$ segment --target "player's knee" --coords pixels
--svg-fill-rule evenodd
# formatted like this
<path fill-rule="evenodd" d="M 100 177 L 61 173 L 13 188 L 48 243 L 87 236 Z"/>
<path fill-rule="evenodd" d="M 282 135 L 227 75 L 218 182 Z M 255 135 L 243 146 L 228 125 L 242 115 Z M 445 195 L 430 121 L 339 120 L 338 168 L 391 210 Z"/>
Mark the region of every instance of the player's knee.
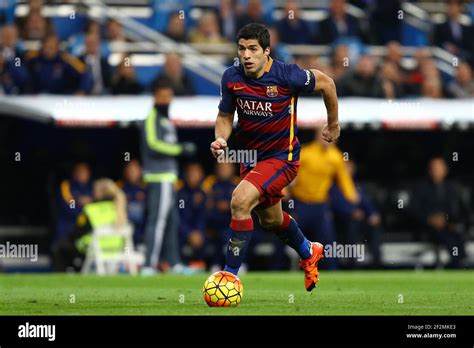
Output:
<path fill-rule="evenodd" d="M 238 214 L 249 214 L 251 209 L 250 210 L 251 203 L 244 195 L 238 192 L 234 192 L 232 196 L 231 203 L 231 207 L 232 213 L 233 215 Z"/>

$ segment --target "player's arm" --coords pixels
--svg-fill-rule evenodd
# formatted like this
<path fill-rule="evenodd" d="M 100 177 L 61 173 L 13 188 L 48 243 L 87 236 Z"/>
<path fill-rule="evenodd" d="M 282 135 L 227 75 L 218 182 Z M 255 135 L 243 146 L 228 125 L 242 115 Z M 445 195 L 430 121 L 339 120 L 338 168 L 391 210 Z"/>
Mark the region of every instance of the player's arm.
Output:
<path fill-rule="evenodd" d="M 227 142 L 232 132 L 233 126 L 234 112 L 230 113 L 222 112 L 224 111 L 219 111 L 216 121 L 215 128 L 215 141 L 211 143 L 211 147 L 210 148 L 212 153 L 214 157 L 218 157 L 223 151 L 227 146 Z"/>
<path fill-rule="evenodd" d="M 327 124 L 323 128 L 322 132 L 322 136 L 326 141 L 331 142 L 335 140 L 339 137 L 340 133 L 340 129 L 338 119 L 338 104 L 336 88 L 335 84 L 332 78 L 328 76 L 320 71 L 315 69 L 311 69 L 311 71 L 315 77 L 315 82 L 316 80 L 314 91 L 322 93 L 324 101 L 327 111 Z"/>
<path fill-rule="evenodd" d="M 215 129 L 215 139 L 221 138 L 225 140 L 226 141 L 228 140 L 232 132 L 233 127 L 234 113 L 227 113 L 220 111 L 219 111 L 216 122 Z"/>
<path fill-rule="evenodd" d="M 227 69 L 224 73 L 221 82 L 221 100 L 218 108 L 219 110 L 215 126 L 215 140 L 211 143 L 210 148 L 212 154 L 216 158 L 222 153 L 227 146 L 227 142 L 232 132 L 234 115 L 236 107 L 235 98 L 228 84 L 230 81 L 231 69 Z"/>

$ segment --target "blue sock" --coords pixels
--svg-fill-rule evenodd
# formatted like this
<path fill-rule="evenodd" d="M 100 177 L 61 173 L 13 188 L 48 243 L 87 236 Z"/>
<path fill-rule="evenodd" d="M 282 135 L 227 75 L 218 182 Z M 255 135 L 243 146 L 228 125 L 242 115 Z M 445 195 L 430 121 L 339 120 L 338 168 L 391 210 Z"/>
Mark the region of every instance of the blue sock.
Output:
<path fill-rule="evenodd" d="M 230 236 L 227 247 L 225 264 L 224 271 L 227 271 L 237 275 L 240 267 L 243 261 L 252 235 L 253 229 L 253 222 L 252 218 L 242 220 L 236 220 L 232 219 L 230 226 Z"/>
<path fill-rule="evenodd" d="M 278 229 L 274 231 L 280 240 L 291 247 L 297 252 L 301 259 L 307 259 L 311 257 L 312 251 L 311 243 L 303 234 L 296 221 L 287 213 L 283 211 L 283 223 Z"/>

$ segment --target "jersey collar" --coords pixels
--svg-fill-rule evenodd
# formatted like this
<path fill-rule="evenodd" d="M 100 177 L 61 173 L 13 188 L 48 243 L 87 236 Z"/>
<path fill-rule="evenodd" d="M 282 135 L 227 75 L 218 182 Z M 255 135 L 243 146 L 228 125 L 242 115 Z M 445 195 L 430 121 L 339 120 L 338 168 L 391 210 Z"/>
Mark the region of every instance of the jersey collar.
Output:
<path fill-rule="evenodd" d="M 269 72 L 271 68 L 273 63 L 273 59 L 271 57 L 267 57 L 269 58 L 269 60 L 265 69 L 265 73 L 268 73 Z"/>

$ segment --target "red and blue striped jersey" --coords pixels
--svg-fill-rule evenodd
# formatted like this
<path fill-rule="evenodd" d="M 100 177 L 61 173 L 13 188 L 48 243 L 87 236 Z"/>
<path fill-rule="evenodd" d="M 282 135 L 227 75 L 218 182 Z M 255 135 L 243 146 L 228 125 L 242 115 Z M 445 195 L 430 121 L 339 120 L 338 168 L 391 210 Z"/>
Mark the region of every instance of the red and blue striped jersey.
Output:
<path fill-rule="evenodd" d="M 302 69 L 295 64 L 285 64 L 270 58 L 263 75 L 258 79 L 246 77 L 242 64 L 230 67 L 223 74 L 221 85 L 221 100 L 219 106 L 219 111 L 227 113 L 234 113 L 237 109 L 238 119 L 236 131 L 236 139 L 243 150 L 257 150 L 257 161 L 271 158 L 275 158 L 293 162 L 299 161 L 300 145 L 297 135 L 297 98 L 300 93 L 314 91 L 315 85 L 314 75 L 308 70 Z"/>

